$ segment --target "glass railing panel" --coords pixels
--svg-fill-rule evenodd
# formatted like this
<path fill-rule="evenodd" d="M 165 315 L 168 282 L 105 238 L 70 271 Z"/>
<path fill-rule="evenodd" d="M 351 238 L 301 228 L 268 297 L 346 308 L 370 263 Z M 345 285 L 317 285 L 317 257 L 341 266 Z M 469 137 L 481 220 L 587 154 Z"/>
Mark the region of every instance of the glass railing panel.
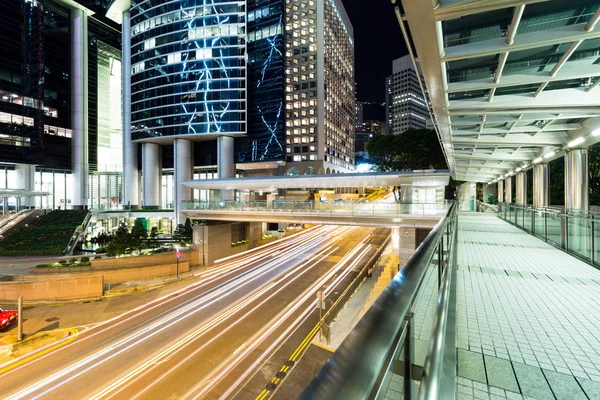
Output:
<path fill-rule="evenodd" d="M 546 234 L 545 223 L 546 213 L 544 213 L 540 211 L 534 211 L 534 232 L 536 236 L 545 240 L 546 238 Z"/>
<path fill-rule="evenodd" d="M 555 245 L 560 247 L 562 242 L 561 241 L 561 218 L 560 214 L 556 213 L 546 213 L 547 235 L 547 240 L 554 243 Z"/>
<path fill-rule="evenodd" d="M 576 215 L 571 215 L 566 217 L 567 225 L 567 242 L 569 251 L 579 256 L 587 259 L 591 259 L 591 238 L 590 236 L 591 232 L 585 217 Z"/>
<path fill-rule="evenodd" d="M 532 212 L 534 211 L 527 209 L 523 209 L 523 227 L 525 231 L 531 234 L 532 233 Z"/>
<path fill-rule="evenodd" d="M 591 245 L 591 254 L 593 257 L 593 263 L 599 266 L 600 262 L 600 217 L 594 216 L 591 222 L 591 226 L 590 231 L 593 236 L 590 238 L 592 242 Z"/>

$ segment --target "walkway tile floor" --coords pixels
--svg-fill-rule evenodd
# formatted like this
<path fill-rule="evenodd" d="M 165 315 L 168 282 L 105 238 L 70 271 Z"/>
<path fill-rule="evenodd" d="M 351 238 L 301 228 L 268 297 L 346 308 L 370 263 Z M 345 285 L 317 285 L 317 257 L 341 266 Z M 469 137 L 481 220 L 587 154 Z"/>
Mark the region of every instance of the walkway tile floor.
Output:
<path fill-rule="evenodd" d="M 458 360 L 457 399 L 529 398 L 534 399 L 600 399 L 600 271 L 576 259 L 494 216 L 487 214 L 461 214 L 458 219 L 457 274 L 457 336 Z"/>

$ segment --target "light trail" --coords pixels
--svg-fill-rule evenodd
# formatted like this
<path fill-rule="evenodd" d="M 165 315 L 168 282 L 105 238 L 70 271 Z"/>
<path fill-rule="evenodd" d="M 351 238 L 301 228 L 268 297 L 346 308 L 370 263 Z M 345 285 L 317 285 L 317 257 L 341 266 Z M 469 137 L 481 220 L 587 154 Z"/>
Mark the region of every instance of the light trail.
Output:
<path fill-rule="evenodd" d="M 334 277 L 334 281 L 329 286 L 325 293 L 329 294 L 335 287 L 356 265 L 369 250 L 370 246 L 364 244 L 365 239 L 342 259 L 338 264 L 306 290 L 293 302 L 269 323 L 267 328 L 256 334 L 254 338 L 247 342 L 244 350 L 231 359 L 231 357 L 223 362 L 220 367 L 214 370 L 221 370 L 216 376 L 212 375 L 188 392 L 184 397 L 187 398 L 192 396 L 197 399 L 205 395 L 228 374 L 236 367 L 270 335 L 298 310 L 317 290 Z M 245 369 L 245 371 L 223 396 L 224 398 L 239 386 L 239 385 L 271 352 L 277 346 L 306 319 L 315 308 L 316 299 L 307 305 L 299 317 L 289 325 L 284 334 L 279 336 L 255 361 L 251 367 Z M 350 262 L 342 275 L 335 277 L 336 273 L 349 261 Z M 191 395 L 202 386 L 205 386 L 197 395 Z M 211 381 L 207 385 L 207 380 Z M 358 252 L 359 256 L 355 257 Z"/>
<path fill-rule="evenodd" d="M 270 272 L 280 266 L 282 262 L 292 258 L 297 255 L 314 247 L 321 245 L 332 238 L 327 235 L 321 235 L 315 234 L 301 244 L 297 246 L 283 257 L 258 266 L 219 285 L 208 293 L 205 292 L 191 300 L 184 307 L 180 307 L 177 311 L 172 311 L 165 317 L 157 319 L 144 328 L 89 356 L 19 392 L 8 398 L 13 399 L 26 397 L 31 398 L 38 398 L 61 386 L 106 361 L 111 359 L 178 323 L 235 291 Z M 31 396 L 36 392 L 56 381 L 60 381 L 35 396 Z M 79 369 L 94 361 L 98 361 L 84 369 Z M 117 351 L 121 345 L 126 346 Z"/>
<path fill-rule="evenodd" d="M 163 305 L 165 300 L 173 301 L 205 286 L 208 286 L 219 279 L 236 273 L 240 270 L 246 268 L 250 264 L 263 258 L 274 252 L 279 253 L 281 248 L 287 245 L 294 245 L 297 247 L 301 245 L 311 243 L 314 239 L 323 234 L 319 228 L 324 228 L 326 235 L 333 229 L 330 227 L 319 227 L 308 235 L 303 235 L 303 232 L 281 239 L 287 243 L 279 243 L 271 248 L 261 250 L 260 254 L 251 254 L 243 258 L 222 266 L 215 267 L 204 273 L 201 277 L 208 278 L 218 275 L 217 278 L 199 281 L 177 291 L 158 298 L 146 304 L 125 312 L 122 314 L 97 324 L 92 325 L 86 329 L 86 332 L 95 331 L 95 332 L 82 338 L 72 345 L 77 345 L 96 336 L 103 334 L 107 331 L 124 324 L 135 318 L 137 318 Z M 178 306 L 185 305 L 206 294 L 202 293 L 177 305 Z M 170 309 L 152 318 L 157 319 L 170 312 Z M 129 329 L 132 330 L 148 322 L 148 320 Z M 51 355 L 51 353 L 41 357 L 34 361 L 39 361 Z M 20 368 L 16 368 L 1 376 L 16 372 Z M 132 314 L 134 314 L 124 320 L 122 317 Z M 66 346 L 59 350 L 68 350 Z M 224 272 L 223 276 L 218 274 Z"/>

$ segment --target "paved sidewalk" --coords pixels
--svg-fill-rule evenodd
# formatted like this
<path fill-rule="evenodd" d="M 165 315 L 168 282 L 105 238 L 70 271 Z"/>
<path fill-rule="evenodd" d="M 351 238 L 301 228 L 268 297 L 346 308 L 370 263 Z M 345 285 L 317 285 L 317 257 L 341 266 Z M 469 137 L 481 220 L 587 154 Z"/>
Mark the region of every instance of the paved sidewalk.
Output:
<path fill-rule="evenodd" d="M 458 358 L 457 399 L 600 399 L 600 271 L 576 259 L 494 216 L 487 214 L 461 214 L 458 221 L 457 272 L 457 336 Z"/>
<path fill-rule="evenodd" d="M 317 334 L 312 342 L 331 350 L 335 351 L 358 322 L 391 281 L 394 276 L 398 271 L 398 265 L 399 259 L 397 254 L 393 254 L 392 246 L 390 243 L 374 267 L 372 277 L 365 280 L 346 303 L 331 325 L 331 339 L 329 344 L 325 337 L 320 338 Z"/>

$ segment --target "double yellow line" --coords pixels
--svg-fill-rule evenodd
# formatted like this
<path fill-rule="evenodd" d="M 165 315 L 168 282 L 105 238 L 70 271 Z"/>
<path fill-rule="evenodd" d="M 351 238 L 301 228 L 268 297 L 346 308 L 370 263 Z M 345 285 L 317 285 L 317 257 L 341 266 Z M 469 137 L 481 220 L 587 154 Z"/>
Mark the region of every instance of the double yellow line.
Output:
<path fill-rule="evenodd" d="M 69 328 L 69 336 L 58 343 L 52 346 L 40 351 L 33 354 L 8 365 L 0 370 L 0 374 L 4 373 L 22 365 L 33 360 L 51 352 L 69 343 L 74 340 L 77 336 L 79 331 L 74 328 Z"/>
<path fill-rule="evenodd" d="M 314 337 L 318 332 L 320 327 L 321 322 L 319 321 L 315 326 L 304 339 L 289 358 L 285 365 L 281 367 L 278 373 L 281 372 L 286 374 L 292 368 L 288 364 L 292 365 L 299 357 L 306 348 L 311 342 Z M 265 388 L 256 398 L 256 400 L 263 400 L 267 398 L 272 391 L 272 390 Z M 276 386 L 281 382 L 282 378 L 276 376 L 269 382 Z"/>

